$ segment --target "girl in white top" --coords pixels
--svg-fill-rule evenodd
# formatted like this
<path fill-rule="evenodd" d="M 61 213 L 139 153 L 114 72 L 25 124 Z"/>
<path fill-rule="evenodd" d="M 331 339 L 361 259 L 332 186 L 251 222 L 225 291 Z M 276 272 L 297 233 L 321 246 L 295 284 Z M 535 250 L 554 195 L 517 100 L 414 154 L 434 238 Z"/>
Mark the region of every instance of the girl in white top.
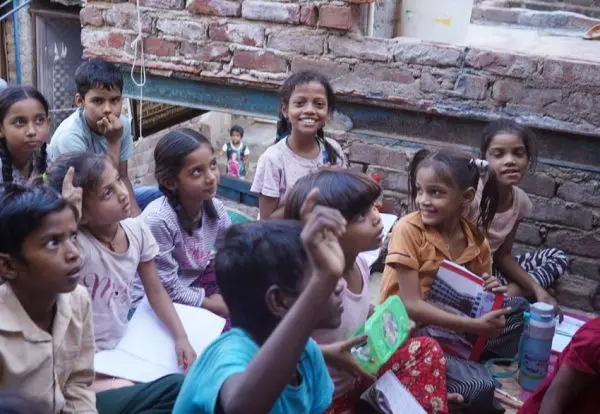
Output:
<path fill-rule="evenodd" d="M 87 288 L 92 300 L 96 351 L 112 349 L 116 346 L 124 333 L 133 304 L 133 285 L 138 273 L 153 309 L 172 334 L 176 344 L 175 350 L 180 367 L 186 368 L 195 360 L 196 355 L 188 340 L 186 333 L 172 303 L 157 274 L 154 258 L 158 252 L 158 246 L 151 232 L 141 218 L 130 218 L 131 208 L 128 191 L 112 162 L 107 157 L 87 152 L 72 152 L 58 157 L 49 168 L 46 180 L 51 187 L 67 196 L 63 183 L 72 187 L 72 193 L 79 191 L 81 217 L 79 240 L 83 256 L 80 283 Z"/>
<path fill-rule="evenodd" d="M 487 235 L 493 256 L 494 274 L 498 280 L 507 285 L 507 296 L 534 296 L 535 300 L 557 305 L 556 301 L 546 289 L 556 281 L 568 267 L 568 259 L 562 251 L 554 248 L 549 248 L 516 256 L 512 256 L 512 249 L 519 224 L 531 211 L 532 203 L 527 194 L 517 186 L 525 175 L 529 166 L 535 165 L 536 156 L 534 146 L 535 135 L 530 129 L 510 120 L 502 120 L 491 123 L 484 131 L 480 148 L 481 156 L 488 162 L 484 167 L 483 181 L 491 174 L 495 175 L 498 187 L 499 202 L 497 211 L 494 216 Z M 479 190 L 469 212 L 470 217 L 476 217 L 476 207 L 481 199 L 481 194 Z"/>
<path fill-rule="evenodd" d="M 284 83 L 280 91 L 280 115 L 278 125 L 278 141 L 267 149 L 259 159 L 255 176 L 251 190 L 259 194 L 259 210 L 261 218 L 281 218 L 283 213 L 282 204 L 288 193 L 298 179 L 327 166 L 345 166 L 346 164 L 342 150 L 338 143 L 333 140 L 324 137 L 324 126 L 335 105 L 335 95 L 331 86 L 324 76 L 315 72 L 307 71 L 293 74 Z"/>

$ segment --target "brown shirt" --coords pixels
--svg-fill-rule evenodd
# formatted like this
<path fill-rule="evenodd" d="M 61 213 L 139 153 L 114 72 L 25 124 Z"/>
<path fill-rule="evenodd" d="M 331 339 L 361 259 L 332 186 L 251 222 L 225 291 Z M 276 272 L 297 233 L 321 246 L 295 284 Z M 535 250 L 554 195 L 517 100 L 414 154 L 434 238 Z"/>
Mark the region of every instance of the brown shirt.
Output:
<path fill-rule="evenodd" d="M 457 264 L 464 266 L 476 274 L 491 273 L 491 255 L 488 243 L 478 230 L 475 225 L 465 219 L 461 219 L 461 226 L 467 241 L 467 246 L 458 258 L 452 258 L 444 240 L 436 229 L 423 223 L 419 211 L 403 217 L 395 226 L 389 243 L 379 299 L 381 303 L 390 296 L 399 294 L 399 285 L 395 269 L 389 265 L 401 264 L 419 272 L 419 277 L 421 297 L 425 298 L 431 287 L 443 260 L 450 260 Z"/>
<path fill-rule="evenodd" d="M 86 289 L 79 285 L 73 292 L 59 295 L 51 334 L 41 329 L 30 319 L 8 283 L 4 283 L 0 288 L 0 367 L 0 389 L 16 389 L 39 404 L 45 413 L 80 414 L 96 414 L 95 393 L 89 388 L 94 379 L 93 363 L 95 351 L 90 299 Z"/>

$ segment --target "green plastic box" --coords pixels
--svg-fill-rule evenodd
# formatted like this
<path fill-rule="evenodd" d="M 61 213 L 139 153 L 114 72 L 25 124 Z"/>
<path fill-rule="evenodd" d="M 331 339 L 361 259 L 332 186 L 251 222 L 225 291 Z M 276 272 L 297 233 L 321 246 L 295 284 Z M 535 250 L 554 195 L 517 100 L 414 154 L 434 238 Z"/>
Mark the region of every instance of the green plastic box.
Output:
<path fill-rule="evenodd" d="M 368 338 L 366 343 L 352 349 L 352 354 L 365 371 L 371 374 L 376 374 L 380 367 L 385 364 L 397 349 L 405 342 L 409 335 L 409 318 L 403 303 L 399 297 L 395 295 L 389 297 L 386 301 L 377 307 L 371 316 L 360 329 L 356 331 L 355 337 L 366 333 Z"/>

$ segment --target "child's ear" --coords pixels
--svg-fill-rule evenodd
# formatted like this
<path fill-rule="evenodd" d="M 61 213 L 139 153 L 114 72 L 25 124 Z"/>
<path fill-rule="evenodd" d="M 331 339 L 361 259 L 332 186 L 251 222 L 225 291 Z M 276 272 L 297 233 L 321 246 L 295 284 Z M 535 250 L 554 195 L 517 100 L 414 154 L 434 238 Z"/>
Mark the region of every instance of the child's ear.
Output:
<path fill-rule="evenodd" d="M 170 191 L 174 193 L 177 191 L 177 184 L 176 180 L 168 179 L 167 180 L 163 180 L 165 181 L 161 184 L 163 185 Z"/>
<path fill-rule="evenodd" d="M 474 200 L 476 195 L 476 191 L 474 187 L 470 187 L 463 191 L 463 204 L 466 205 L 470 205 L 473 201 Z"/>
<path fill-rule="evenodd" d="M 75 97 L 75 101 L 77 106 L 80 107 L 82 107 L 84 103 L 84 97 L 78 93 L 77 93 Z"/>
<path fill-rule="evenodd" d="M 17 277 L 17 272 L 14 260 L 9 255 L 4 253 L 0 253 L 0 277 L 4 280 L 13 280 Z"/>
<path fill-rule="evenodd" d="M 284 103 L 282 103 L 280 107 L 280 111 L 282 116 L 287 120 L 288 118 L 287 114 L 288 110 L 288 105 Z"/>
<path fill-rule="evenodd" d="M 280 288 L 275 285 L 271 285 L 267 290 L 265 294 L 265 300 L 268 308 L 271 313 L 279 319 L 283 319 L 289 310 L 292 304 L 288 304 L 286 298 Z"/>

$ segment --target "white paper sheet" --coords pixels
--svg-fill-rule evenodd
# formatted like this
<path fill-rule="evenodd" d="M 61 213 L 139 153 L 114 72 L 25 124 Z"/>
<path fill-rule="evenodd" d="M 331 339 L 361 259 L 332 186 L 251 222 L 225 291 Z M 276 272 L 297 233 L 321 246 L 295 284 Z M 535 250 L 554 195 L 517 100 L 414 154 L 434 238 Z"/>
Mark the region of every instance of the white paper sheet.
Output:
<path fill-rule="evenodd" d="M 557 323 L 555 333 L 552 344 L 552 350 L 556 352 L 561 352 L 567 347 L 577 330 L 586 322 L 569 316 L 565 316 L 562 323 Z"/>
<path fill-rule="evenodd" d="M 384 232 L 384 236 L 388 234 L 398 217 L 392 214 L 381 214 L 382 223 L 384 227 L 383 232 Z M 369 251 L 361 253 L 361 254 L 365 259 L 370 267 L 378 259 L 381 249 L 377 249 L 375 250 Z"/>
<path fill-rule="evenodd" d="M 426 412 L 409 391 L 405 388 L 391 371 L 387 371 L 384 375 L 380 377 L 374 385 L 365 392 L 361 398 L 368 402 L 381 412 L 387 414 L 426 414 Z M 373 397 L 371 390 L 372 387 L 376 387 L 379 392 L 385 397 L 387 404 L 383 405 L 379 397 L 376 401 Z"/>
<path fill-rule="evenodd" d="M 145 297 L 140 304 L 128 325 L 123 337 L 114 350 L 103 351 L 96 354 L 94 363 L 95 369 L 98 373 L 127 379 L 137 382 L 148 382 L 169 374 L 182 372 L 178 366 L 175 351 L 175 342 L 168 330 L 155 314 Z M 207 346 L 221 334 L 225 324 L 224 319 L 204 309 L 178 304 L 173 304 L 182 322 L 191 345 L 199 356 Z"/>

